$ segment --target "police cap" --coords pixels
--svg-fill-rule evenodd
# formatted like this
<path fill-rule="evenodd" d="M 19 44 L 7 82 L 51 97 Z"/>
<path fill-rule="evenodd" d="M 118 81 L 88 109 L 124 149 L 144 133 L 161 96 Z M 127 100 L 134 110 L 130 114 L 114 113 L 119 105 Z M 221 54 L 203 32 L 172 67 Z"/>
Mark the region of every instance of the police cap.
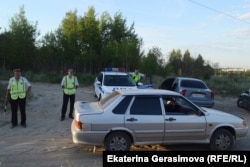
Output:
<path fill-rule="evenodd" d="M 19 68 L 15 69 L 14 68 L 13 72 L 21 72 L 21 69 Z"/>

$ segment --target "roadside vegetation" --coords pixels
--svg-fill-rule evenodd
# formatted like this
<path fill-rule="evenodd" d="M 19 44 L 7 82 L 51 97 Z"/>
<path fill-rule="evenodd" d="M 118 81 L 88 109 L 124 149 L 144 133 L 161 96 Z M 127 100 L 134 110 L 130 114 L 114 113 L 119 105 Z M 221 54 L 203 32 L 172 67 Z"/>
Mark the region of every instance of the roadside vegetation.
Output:
<path fill-rule="evenodd" d="M 250 72 L 248 71 L 233 73 L 226 73 L 220 70 L 219 63 L 214 63 L 204 60 L 201 54 L 196 55 L 192 55 L 187 48 L 184 52 L 179 49 L 174 49 L 164 54 L 161 49 L 156 46 L 150 49 L 146 53 L 143 49 L 143 39 L 137 34 L 133 24 L 128 26 L 125 19 L 122 14 L 118 12 L 112 17 L 108 12 L 102 12 L 98 19 L 94 7 L 90 7 L 84 15 L 78 15 L 76 10 L 67 12 L 61 23 L 56 30 L 47 33 L 41 37 L 38 28 L 38 21 L 29 21 L 25 16 L 25 12 L 24 7 L 20 7 L 20 11 L 10 19 L 10 24 L 8 28 L 1 28 L 0 37 L 0 81 L 6 81 L 13 76 L 12 69 L 21 67 L 23 76 L 27 77 L 32 82 L 37 82 L 60 83 L 63 75 L 65 75 L 68 68 L 74 68 L 79 81 L 82 86 L 92 85 L 96 76 L 104 67 L 122 67 L 128 72 L 134 71 L 134 69 L 138 69 L 149 78 L 146 84 L 151 82 L 156 89 L 164 79 L 169 76 L 177 76 L 194 77 L 204 80 L 207 84 L 216 94 L 237 95 L 246 89 L 250 88 L 249 82 Z M 0 84 L 0 105 L 4 100 L 6 86 L 6 82 Z"/>
<path fill-rule="evenodd" d="M 237 75 L 231 76 L 222 75 L 220 76 L 213 76 L 208 79 L 203 79 L 212 90 L 214 91 L 215 95 L 232 96 L 238 96 L 242 91 L 247 90 L 250 88 L 250 78 L 246 78 L 238 77 Z M 64 74 L 48 73 L 40 73 L 36 74 L 32 72 L 28 71 L 29 72 L 23 72 L 23 76 L 27 77 L 30 81 L 32 83 L 39 82 L 52 83 L 60 85 L 61 79 Z M 8 79 L 13 76 L 13 75 L 12 71 L 0 72 L 0 107 L 2 108 L 4 107 L 4 103 L 6 91 L 7 83 Z M 80 73 L 75 75 L 77 76 L 81 86 L 88 86 L 92 85 L 96 76 L 97 75 L 91 74 L 82 74 Z M 160 84 L 160 83 L 166 78 L 158 75 L 154 75 L 150 77 L 148 76 L 144 84 L 148 84 L 152 83 L 154 87 L 154 88 L 158 88 Z"/>

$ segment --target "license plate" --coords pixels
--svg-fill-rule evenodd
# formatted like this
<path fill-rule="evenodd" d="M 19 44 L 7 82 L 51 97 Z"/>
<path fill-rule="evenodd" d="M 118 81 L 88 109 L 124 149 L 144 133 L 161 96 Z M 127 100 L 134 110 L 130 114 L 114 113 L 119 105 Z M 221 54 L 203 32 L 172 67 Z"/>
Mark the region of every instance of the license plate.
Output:
<path fill-rule="evenodd" d="M 206 96 L 203 94 L 197 93 L 193 93 L 192 96 L 198 98 L 204 98 Z"/>

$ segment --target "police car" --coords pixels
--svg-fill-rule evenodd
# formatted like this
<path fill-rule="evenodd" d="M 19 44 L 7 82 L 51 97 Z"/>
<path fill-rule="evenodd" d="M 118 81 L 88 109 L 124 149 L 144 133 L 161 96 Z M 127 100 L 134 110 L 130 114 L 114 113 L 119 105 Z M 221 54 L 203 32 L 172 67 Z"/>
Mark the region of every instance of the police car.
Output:
<path fill-rule="evenodd" d="M 126 73 L 124 68 L 104 68 L 104 70 L 98 74 L 98 75 L 95 80 L 94 85 L 94 95 L 100 100 L 113 92 L 113 91 L 118 90 L 122 90 L 133 89 L 137 90 L 138 89 L 136 85 L 128 73 Z"/>

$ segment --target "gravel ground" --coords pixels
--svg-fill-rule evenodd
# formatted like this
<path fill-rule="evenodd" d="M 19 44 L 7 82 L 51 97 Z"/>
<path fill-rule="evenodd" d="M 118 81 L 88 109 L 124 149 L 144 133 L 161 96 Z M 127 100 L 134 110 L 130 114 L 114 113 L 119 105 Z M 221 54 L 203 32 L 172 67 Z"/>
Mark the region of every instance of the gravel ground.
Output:
<path fill-rule="evenodd" d="M 51 166 L 56 167 L 71 166 L 102 166 L 102 154 L 103 148 L 96 148 L 92 146 L 75 145 L 72 142 L 70 127 L 72 120 L 67 118 L 65 121 L 60 122 L 60 114 L 62 102 L 62 91 L 59 84 L 33 83 L 32 92 L 33 96 L 32 100 L 27 100 L 27 128 L 23 128 L 20 126 L 10 130 L 10 109 L 8 108 L 5 118 L 2 111 L 0 109 L 0 167 L 30 167 Z M 216 96 L 216 103 L 214 108 L 222 110 L 245 118 L 250 123 L 250 112 L 243 109 L 238 108 L 236 103 L 237 97 L 230 97 Z M 132 150 L 201 150 L 208 150 L 207 145 L 179 145 L 165 146 L 155 145 L 153 146 L 149 146 L 133 147 Z M 80 87 L 77 92 L 76 100 L 96 101 L 93 95 L 93 89 L 92 85 L 87 87 Z M 239 150 L 250 150 L 250 134 L 246 139 L 241 141 L 234 149 Z"/>

